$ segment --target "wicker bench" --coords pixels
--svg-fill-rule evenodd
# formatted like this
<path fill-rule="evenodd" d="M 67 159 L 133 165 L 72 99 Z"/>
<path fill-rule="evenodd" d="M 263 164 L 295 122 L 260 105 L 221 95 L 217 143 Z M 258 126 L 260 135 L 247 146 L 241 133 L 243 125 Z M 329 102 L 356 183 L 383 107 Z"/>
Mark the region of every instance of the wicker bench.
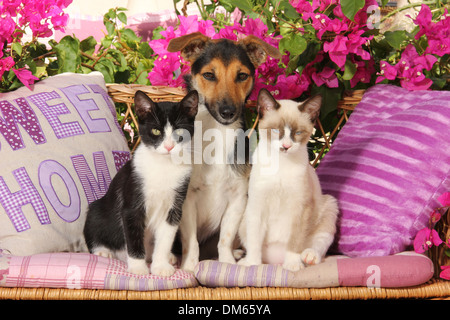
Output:
<path fill-rule="evenodd" d="M 412 287 L 398 288 L 339 287 L 321 288 L 289 288 L 267 287 L 260 288 L 254 287 L 235 288 L 217 287 L 212 288 L 201 286 L 189 288 L 153 291 L 104 290 L 90 289 L 64 289 L 42 288 L 0 288 L 0 299 L 25 300 L 354 300 L 383 299 L 450 299 L 450 282 L 440 279 L 436 277 L 422 285 Z M 134 85 L 117 85 L 113 84 L 108 86 L 109 94 L 115 102 L 124 103 L 126 108 L 121 125 L 128 121 L 137 124 L 133 111 L 133 97 L 136 90 L 141 90 L 147 93 L 154 101 L 165 100 L 179 101 L 185 93 L 179 88 L 153 87 Z M 339 102 L 339 122 L 335 129 L 326 136 L 320 123 L 318 127 L 324 133 L 324 145 L 318 154 L 315 164 L 329 146 L 331 138 L 335 135 L 338 129 L 348 118 L 348 115 L 361 98 L 364 91 L 360 91 L 346 97 Z M 129 145 L 133 151 L 139 142 L 138 139 Z M 255 106 L 250 103 L 249 107 Z"/>

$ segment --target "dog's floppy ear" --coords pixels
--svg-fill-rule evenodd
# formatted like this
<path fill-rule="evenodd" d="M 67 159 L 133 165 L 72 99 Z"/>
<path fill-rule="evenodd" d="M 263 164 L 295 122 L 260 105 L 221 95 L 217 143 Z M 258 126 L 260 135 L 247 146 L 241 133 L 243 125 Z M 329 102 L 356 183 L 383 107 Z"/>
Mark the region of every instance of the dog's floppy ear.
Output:
<path fill-rule="evenodd" d="M 182 56 L 186 61 L 193 62 L 197 59 L 203 50 L 206 45 L 210 40 L 210 38 L 206 36 L 199 32 L 196 32 L 173 39 L 169 42 L 167 50 L 170 52 L 176 52 L 180 51 Z"/>
<path fill-rule="evenodd" d="M 250 35 L 245 38 L 238 43 L 244 47 L 252 63 L 256 69 L 260 65 L 266 61 L 268 55 L 276 59 L 280 59 L 282 55 L 278 49 L 270 45 L 254 35 Z"/>

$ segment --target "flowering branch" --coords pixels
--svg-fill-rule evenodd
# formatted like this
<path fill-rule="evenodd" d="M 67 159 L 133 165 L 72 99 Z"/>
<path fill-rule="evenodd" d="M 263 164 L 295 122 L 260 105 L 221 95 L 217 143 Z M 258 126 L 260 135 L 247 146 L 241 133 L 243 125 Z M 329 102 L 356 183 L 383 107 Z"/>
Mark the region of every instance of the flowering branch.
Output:
<path fill-rule="evenodd" d="M 439 233 L 435 230 L 437 224 L 442 218 L 446 211 L 450 209 L 450 192 L 446 192 L 439 197 L 437 201 L 441 203 L 442 207 L 437 208 L 431 213 L 429 221 L 429 226 L 420 230 L 417 234 L 414 240 L 414 250 L 419 253 L 423 253 L 428 250 L 434 246 L 438 247 L 443 244 L 446 247 L 445 254 L 450 255 L 450 238 L 443 240 L 440 238 Z M 442 268 L 440 276 L 445 279 L 450 280 L 450 266 Z"/>

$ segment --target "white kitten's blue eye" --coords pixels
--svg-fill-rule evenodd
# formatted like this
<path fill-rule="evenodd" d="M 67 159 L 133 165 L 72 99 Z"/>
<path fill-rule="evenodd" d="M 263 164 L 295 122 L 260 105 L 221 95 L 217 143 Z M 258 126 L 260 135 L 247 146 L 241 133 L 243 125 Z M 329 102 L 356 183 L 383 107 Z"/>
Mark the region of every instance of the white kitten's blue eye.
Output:
<path fill-rule="evenodd" d="M 298 131 L 294 134 L 297 135 L 301 135 L 302 133 L 302 131 Z"/>
<path fill-rule="evenodd" d="M 273 134 L 274 133 L 278 133 L 277 134 L 280 132 L 279 129 L 272 129 Z"/>

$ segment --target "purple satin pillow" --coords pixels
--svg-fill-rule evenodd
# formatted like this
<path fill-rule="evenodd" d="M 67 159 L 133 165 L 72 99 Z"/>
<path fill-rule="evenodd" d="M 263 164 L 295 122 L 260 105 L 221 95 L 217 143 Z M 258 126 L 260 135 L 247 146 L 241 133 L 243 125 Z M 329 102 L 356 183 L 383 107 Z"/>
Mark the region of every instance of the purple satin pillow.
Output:
<path fill-rule="evenodd" d="M 437 199 L 441 194 L 450 190 L 450 92 L 442 91 L 411 91 L 391 85 L 377 85 L 367 90 L 362 100 L 355 109 L 348 122 L 342 129 L 331 148 L 317 169 L 324 193 L 333 195 L 338 199 L 340 208 L 338 231 L 333 248 L 338 252 L 351 257 L 380 256 L 393 254 L 403 251 L 412 245 L 416 232 L 427 225 L 430 214 L 435 208 L 440 206 Z"/>

